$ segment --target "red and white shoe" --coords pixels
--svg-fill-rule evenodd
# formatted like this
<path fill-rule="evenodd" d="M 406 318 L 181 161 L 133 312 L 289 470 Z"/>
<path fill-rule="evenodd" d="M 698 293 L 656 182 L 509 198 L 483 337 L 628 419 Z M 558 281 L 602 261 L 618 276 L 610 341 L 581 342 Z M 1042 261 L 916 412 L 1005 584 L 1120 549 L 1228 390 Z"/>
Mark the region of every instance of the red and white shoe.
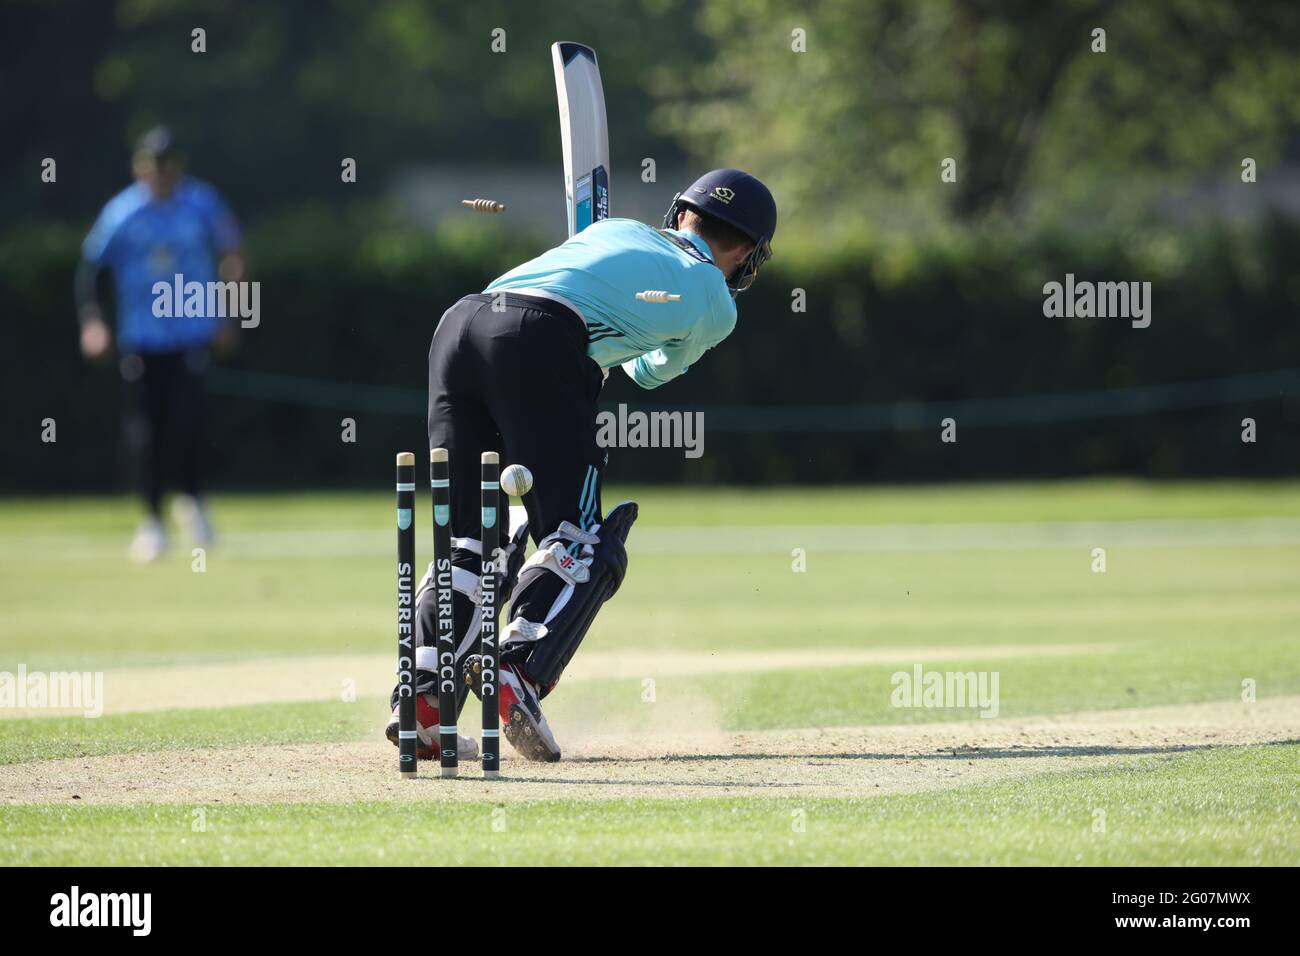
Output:
<path fill-rule="evenodd" d="M 561 751 L 540 708 L 540 699 L 535 686 L 514 665 L 502 664 L 499 671 L 499 711 L 505 737 L 520 755 L 531 761 L 552 762 L 560 760 Z"/>
<path fill-rule="evenodd" d="M 439 755 L 439 735 L 440 715 L 436 694 L 417 694 L 416 702 L 417 757 L 421 759 L 433 759 Z M 479 753 L 477 742 L 474 738 L 458 734 L 458 760 L 472 760 L 477 758 Z M 396 746 L 399 742 L 399 709 L 394 707 L 385 732 L 388 739 Z"/>

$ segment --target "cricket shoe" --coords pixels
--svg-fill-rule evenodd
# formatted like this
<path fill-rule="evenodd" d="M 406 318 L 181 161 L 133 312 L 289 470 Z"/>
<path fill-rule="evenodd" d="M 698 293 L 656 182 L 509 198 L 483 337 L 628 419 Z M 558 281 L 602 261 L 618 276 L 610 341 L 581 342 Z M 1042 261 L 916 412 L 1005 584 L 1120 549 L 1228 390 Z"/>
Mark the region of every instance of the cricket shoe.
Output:
<path fill-rule="evenodd" d="M 167 538 L 161 521 L 155 517 L 149 517 L 142 521 L 130 545 L 129 552 L 132 561 L 138 564 L 150 564 L 158 561 L 167 550 Z"/>
<path fill-rule="evenodd" d="M 561 750 L 542 712 L 536 687 L 515 665 L 501 664 L 499 671 L 499 712 L 505 737 L 516 751 L 526 759 L 539 762 L 555 762 L 561 759 Z"/>
<path fill-rule="evenodd" d="M 211 547 L 215 542 L 215 533 L 204 498 L 185 494 L 177 496 L 172 503 L 172 516 L 185 532 L 193 544 L 200 547 Z"/>
<path fill-rule="evenodd" d="M 440 719 L 439 708 L 436 695 L 430 694 L 416 694 L 416 705 L 417 758 L 422 759 L 432 759 L 439 756 L 439 733 Z M 479 753 L 477 742 L 473 738 L 458 734 L 458 758 L 462 760 L 472 760 L 477 758 Z M 398 705 L 394 705 L 386 731 L 387 738 L 395 745 L 399 744 L 400 714 Z"/>

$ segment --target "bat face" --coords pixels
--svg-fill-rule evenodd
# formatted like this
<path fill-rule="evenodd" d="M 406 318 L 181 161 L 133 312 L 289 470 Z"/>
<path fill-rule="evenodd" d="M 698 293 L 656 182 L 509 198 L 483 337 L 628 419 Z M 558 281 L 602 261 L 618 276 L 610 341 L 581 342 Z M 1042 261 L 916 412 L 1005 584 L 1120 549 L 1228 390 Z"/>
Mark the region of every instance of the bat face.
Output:
<path fill-rule="evenodd" d="M 588 46 L 571 42 L 559 42 L 551 45 L 559 108 L 563 155 L 568 230 L 570 237 L 590 225 L 609 216 L 609 159 L 607 124 L 603 90 L 595 52 Z"/>

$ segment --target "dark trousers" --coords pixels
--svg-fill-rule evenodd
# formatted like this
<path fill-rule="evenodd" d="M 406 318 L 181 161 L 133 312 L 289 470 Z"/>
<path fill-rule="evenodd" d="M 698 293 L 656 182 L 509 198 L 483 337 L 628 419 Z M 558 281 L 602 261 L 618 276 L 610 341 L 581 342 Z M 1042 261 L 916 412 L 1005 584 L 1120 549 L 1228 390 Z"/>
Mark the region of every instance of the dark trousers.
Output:
<path fill-rule="evenodd" d="M 451 465 L 452 535 L 477 539 L 481 535 L 479 465 L 482 451 L 499 451 L 505 464 L 524 464 L 534 475 L 533 492 L 525 500 L 533 541 L 554 531 L 563 520 L 585 528 L 600 521 L 600 482 L 606 456 L 596 441 L 597 402 L 602 384 L 601 370 L 587 355 L 587 331 L 581 319 L 564 306 L 544 300 L 504 294 L 504 312 L 492 311 L 493 295 L 482 294 L 463 297 L 442 316 L 430 344 L 428 432 L 430 447 L 447 447 Z M 498 522 L 502 541 L 506 540 L 506 522 Z"/>
<path fill-rule="evenodd" d="M 196 496 L 201 492 L 207 439 L 207 410 L 203 377 L 207 362 L 206 349 L 182 352 L 128 354 L 122 357 L 121 366 L 128 391 L 127 433 L 141 493 L 151 515 L 161 514 L 161 501 L 171 469 L 175 469 L 180 491 Z"/>

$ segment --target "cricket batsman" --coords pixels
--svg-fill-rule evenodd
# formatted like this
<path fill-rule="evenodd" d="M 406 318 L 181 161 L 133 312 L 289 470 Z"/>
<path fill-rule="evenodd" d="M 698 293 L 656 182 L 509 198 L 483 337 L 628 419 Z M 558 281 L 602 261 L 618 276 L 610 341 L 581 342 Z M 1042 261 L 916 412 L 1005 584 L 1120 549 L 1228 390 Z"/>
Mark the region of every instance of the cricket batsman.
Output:
<path fill-rule="evenodd" d="M 620 586 L 628 564 L 624 543 L 637 515 L 637 505 L 626 501 L 603 514 L 600 489 L 607 455 L 597 442 L 597 400 L 609 369 L 619 366 L 641 387 L 652 390 L 683 374 L 732 331 L 738 318 L 734 298 L 750 286 L 771 252 L 778 211 L 769 189 L 748 173 L 728 168 L 707 173 L 673 199 L 660 229 L 633 220 L 612 218 L 596 221 L 563 243 L 497 278 L 481 293 L 463 297 L 440 318 L 429 349 L 428 446 L 449 449 L 453 581 L 458 672 L 464 675 L 458 706 L 476 689 L 481 549 L 500 549 L 500 602 L 507 610 L 500 637 L 499 704 L 503 733 L 517 752 L 531 761 L 558 761 L 562 752 L 542 712 L 541 702 L 556 686 L 602 605 Z M 533 491 L 524 498 L 528 521 L 511 536 L 500 522 L 500 540 L 486 543 L 468 535 L 481 533 L 479 463 L 483 451 L 501 451 L 503 464 L 521 463 L 534 475 Z M 439 751 L 435 602 L 430 572 L 417 589 L 415 638 L 418 756 L 432 758 Z M 681 296 L 679 301 L 647 302 L 635 298 L 640 290 L 665 290 Z M 386 736 L 398 743 L 397 689 Z M 470 760 L 478 753 L 474 739 L 460 737 L 460 756 Z M 525 538 L 531 534 L 537 550 L 524 562 Z"/>

